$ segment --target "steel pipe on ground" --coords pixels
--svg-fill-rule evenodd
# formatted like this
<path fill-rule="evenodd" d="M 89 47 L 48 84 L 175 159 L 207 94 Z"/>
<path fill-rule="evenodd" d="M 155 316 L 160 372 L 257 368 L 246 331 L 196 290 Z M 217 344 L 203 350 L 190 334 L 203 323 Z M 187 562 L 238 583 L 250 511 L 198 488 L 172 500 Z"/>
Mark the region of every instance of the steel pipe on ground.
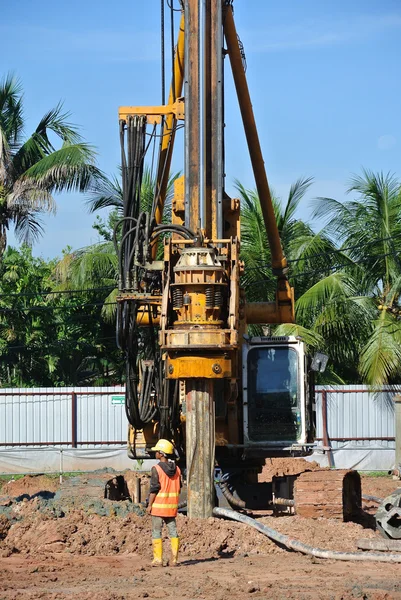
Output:
<path fill-rule="evenodd" d="M 306 544 L 279 532 L 247 516 L 225 508 L 213 508 L 213 515 L 217 517 L 222 517 L 244 523 L 254 528 L 277 543 L 291 550 L 295 551 L 318 558 L 339 560 L 346 561 L 363 561 L 378 562 L 401 563 L 401 554 L 392 554 L 384 555 L 379 553 L 369 552 L 360 553 L 342 552 L 319 548 Z"/>

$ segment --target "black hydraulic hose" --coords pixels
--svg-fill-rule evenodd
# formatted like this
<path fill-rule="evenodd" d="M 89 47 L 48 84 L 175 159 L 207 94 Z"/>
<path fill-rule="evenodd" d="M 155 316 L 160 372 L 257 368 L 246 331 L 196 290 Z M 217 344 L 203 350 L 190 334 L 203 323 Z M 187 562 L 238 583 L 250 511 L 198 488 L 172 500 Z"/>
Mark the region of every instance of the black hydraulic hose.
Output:
<path fill-rule="evenodd" d="M 368 552 L 344 552 L 318 548 L 301 542 L 277 531 L 255 520 L 248 516 L 229 509 L 217 507 L 213 509 L 213 515 L 217 517 L 223 517 L 247 524 L 256 529 L 264 535 L 281 545 L 291 550 L 295 551 L 318 558 L 339 560 L 346 561 L 363 561 L 378 562 L 401 563 L 401 554 L 393 554 L 383 555 L 382 553 Z"/>
<path fill-rule="evenodd" d="M 160 229 L 156 228 L 153 232 L 150 238 L 150 244 L 153 244 L 157 238 L 157 237 L 163 233 L 170 232 L 172 232 L 178 235 L 187 239 L 191 239 L 195 236 L 192 233 L 187 230 L 182 231 L 178 229 L 174 229 L 170 226 L 165 225 L 167 226 L 160 226 Z"/>
<path fill-rule="evenodd" d="M 133 221 L 134 221 L 135 225 L 137 221 L 138 220 L 133 217 L 132 217 L 126 216 L 128 217 L 124 217 L 118 221 L 114 227 L 113 234 L 113 242 L 116 253 L 117 254 L 118 254 L 118 250 L 117 233 L 118 229 L 121 225 L 123 223 L 128 220 Z"/>
<path fill-rule="evenodd" d="M 195 234 L 188 228 L 184 226 L 176 224 L 159 224 L 154 228 L 154 232 L 161 231 L 163 230 L 177 232 L 179 231 L 184 233 L 190 237 L 191 238 L 195 237 Z"/>
<path fill-rule="evenodd" d="M 124 267 L 122 263 L 123 259 L 124 243 L 128 237 L 129 236 L 135 232 L 139 224 L 135 224 L 132 228 L 127 230 L 124 234 L 121 241 L 120 246 L 118 253 L 118 257 L 119 267 L 121 270 L 121 274 L 123 278 L 125 274 Z M 126 253 L 124 253 L 124 260 L 126 257 Z"/>
<path fill-rule="evenodd" d="M 135 254 L 135 252 L 139 253 L 139 237 L 142 232 L 141 226 L 141 222 L 145 219 L 145 240 L 147 239 L 147 235 L 148 223 L 147 213 L 141 212 L 138 218 L 137 227 L 137 233 L 135 238 L 134 243 L 128 257 L 127 265 L 127 269 L 129 270 Z"/>
<path fill-rule="evenodd" d="M 234 506 L 240 509 L 245 509 L 246 505 L 245 501 L 235 497 L 230 491 L 228 487 L 228 482 L 223 481 L 218 483 L 221 491 L 224 496 L 232 506 Z"/>

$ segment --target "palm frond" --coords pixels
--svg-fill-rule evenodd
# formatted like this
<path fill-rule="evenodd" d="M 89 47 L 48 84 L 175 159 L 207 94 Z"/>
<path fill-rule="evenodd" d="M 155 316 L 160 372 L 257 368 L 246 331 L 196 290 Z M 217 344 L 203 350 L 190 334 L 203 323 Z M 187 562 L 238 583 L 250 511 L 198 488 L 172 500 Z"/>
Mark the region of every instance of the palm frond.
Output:
<path fill-rule="evenodd" d="M 290 222 L 294 217 L 296 211 L 301 201 L 308 190 L 311 186 L 313 182 L 313 177 L 309 177 L 307 178 L 300 178 L 293 184 L 291 186 L 287 202 L 284 209 L 284 213 L 283 217 L 284 223 Z"/>
<path fill-rule="evenodd" d="M 298 324 L 281 324 L 275 328 L 274 335 L 281 336 L 293 336 L 300 337 L 310 348 L 319 349 L 324 348 L 324 338 L 317 332 L 311 329 L 309 329 Z"/>
<path fill-rule="evenodd" d="M 384 385 L 399 377 L 401 370 L 401 323 L 395 320 L 395 318 L 385 310 L 382 310 L 377 320 L 373 322 L 374 327 L 372 333 L 362 351 L 360 358 L 359 370 L 364 380 L 370 385 L 375 387 Z"/>
<path fill-rule="evenodd" d="M 116 314 L 116 299 L 118 295 L 118 289 L 114 289 L 105 299 L 104 304 L 101 310 L 101 314 L 103 318 L 106 323 L 111 323 L 111 324 L 115 322 Z"/>
<path fill-rule="evenodd" d="M 44 234 L 44 229 L 40 217 L 33 211 L 21 212 L 23 211 L 18 211 L 15 216 L 14 220 L 15 226 L 15 234 L 19 242 L 28 245 L 26 246 L 31 246 Z"/>
<path fill-rule="evenodd" d="M 0 128 L 9 146 L 13 147 L 17 144 L 22 132 L 23 122 L 22 97 L 22 84 L 12 73 L 8 73 L 0 83 Z"/>
<path fill-rule="evenodd" d="M 72 145 L 82 143 L 82 138 L 78 132 L 78 128 L 73 124 L 68 122 L 67 120 L 70 116 L 70 112 L 63 112 L 63 103 L 58 103 L 56 107 L 48 111 L 41 119 L 34 133 L 38 135 L 49 145 L 49 150 L 53 151 L 54 149 L 51 144 L 48 137 L 48 131 L 51 131 L 57 135 L 63 142 L 67 142 Z"/>
<path fill-rule="evenodd" d="M 296 302 L 296 313 L 298 318 L 302 319 L 306 317 L 310 311 L 321 310 L 323 306 L 329 302 L 343 301 L 351 296 L 355 295 L 355 284 L 349 276 L 341 272 L 336 272 L 324 278 L 316 283 L 303 294 Z"/>
<path fill-rule="evenodd" d="M 87 202 L 90 212 L 94 212 L 106 208 L 116 208 L 120 211 L 122 211 L 123 203 L 123 194 L 120 180 L 115 176 L 110 179 L 103 177 L 96 179 L 93 188 L 90 189 L 90 195 Z"/>
<path fill-rule="evenodd" d="M 103 174 L 99 170 L 94 164 L 95 154 L 92 148 L 88 145 L 84 143 L 73 144 L 65 143 L 62 148 L 53 152 L 49 155 L 43 158 L 26 171 L 23 177 L 30 180 L 34 183 L 52 192 L 70 191 L 74 190 L 84 192 L 94 186 L 97 179 L 102 178 Z"/>
<path fill-rule="evenodd" d="M 7 196 L 7 206 L 13 215 L 19 212 L 26 213 L 30 211 L 39 212 L 47 212 L 52 214 L 56 214 L 56 203 L 50 192 L 46 189 L 42 188 L 29 179 L 21 178 L 15 182 L 11 192 Z"/>
<path fill-rule="evenodd" d="M 113 243 L 109 242 L 104 242 L 83 248 L 73 253 L 73 257 L 70 263 L 68 273 L 69 280 L 71 285 L 78 288 L 93 287 L 98 286 L 100 281 L 104 285 L 115 285 L 117 276 L 117 257 L 115 252 Z"/>
<path fill-rule="evenodd" d="M 9 167 L 11 160 L 11 154 L 9 145 L 6 134 L 0 126 L 0 185 L 4 188 L 7 184 L 8 175 Z"/>

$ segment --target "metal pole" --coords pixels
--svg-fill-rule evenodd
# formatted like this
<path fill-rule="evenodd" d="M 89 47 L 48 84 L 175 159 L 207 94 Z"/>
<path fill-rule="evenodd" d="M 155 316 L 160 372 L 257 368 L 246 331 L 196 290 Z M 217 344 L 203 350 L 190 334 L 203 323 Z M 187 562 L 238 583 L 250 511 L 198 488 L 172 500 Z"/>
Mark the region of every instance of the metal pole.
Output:
<path fill-rule="evenodd" d="M 210 24 L 210 70 L 210 123 L 211 129 L 208 133 L 211 137 L 210 143 L 211 179 L 211 237 L 220 239 L 224 238 L 223 221 L 224 164 L 224 136 L 223 129 L 224 125 L 223 110 L 223 37 L 222 14 L 222 0 L 214 0 L 211 5 Z"/>
<path fill-rule="evenodd" d="M 169 177 L 175 136 L 175 127 L 176 123 L 175 118 L 171 113 L 166 117 L 164 125 L 159 167 L 157 177 L 157 184 L 156 193 L 158 200 L 155 215 L 155 219 L 158 224 L 162 222 L 164 204 Z M 174 71 L 173 82 L 170 89 L 168 103 L 171 104 L 182 94 L 182 89 L 184 81 L 184 59 L 185 27 L 184 14 L 182 14 L 180 24 L 177 44 L 174 63 Z M 158 246 L 154 245 L 154 254 Z"/>
<path fill-rule="evenodd" d="M 329 467 L 331 468 L 335 467 L 333 454 L 331 450 L 331 443 L 328 432 L 328 421 L 327 416 L 328 418 L 327 403 L 327 391 L 322 389 L 322 413 L 323 435 L 323 443 L 325 447 L 330 448 L 328 451 L 328 459 Z"/>
<path fill-rule="evenodd" d="M 72 448 L 77 448 L 77 396 L 76 392 L 72 392 L 71 395 L 71 442 Z"/>
<path fill-rule="evenodd" d="M 184 165 L 185 179 L 185 225 L 196 232 L 200 225 L 201 214 L 200 209 L 200 151 L 200 116 L 199 103 L 200 75 L 199 71 L 200 43 L 199 26 L 200 28 L 199 0 L 185 0 L 185 83 L 184 87 L 185 93 L 185 143 L 184 147 L 185 157 Z"/>
<path fill-rule="evenodd" d="M 188 516 L 192 518 L 211 518 L 214 505 L 214 474 L 215 452 L 215 422 L 213 388 L 213 380 L 207 379 L 194 379 L 186 381 L 186 444 L 187 466 L 187 494 Z"/>
<path fill-rule="evenodd" d="M 59 481 L 61 485 L 63 481 L 63 450 L 61 447 L 59 451 L 60 452 L 59 469 Z"/>
<path fill-rule="evenodd" d="M 397 394 L 394 398 L 395 420 L 395 476 L 401 479 L 401 395 Z"/>
<path fill-rule="evenodd" d="M 206 127 L 206 111 L 207 101 L 206 96 L 208 87 L 207 84 L 206 51 L 207 46 L 206 31 L 206 21 L 207 17 L 206 0 L 199 0 L 199 60 L 198 64 L 199 72 L 199 192 L 200 214 L 200 220 L 201 228 L 205 228 L 206 220 L 206 160 L 207 162 L 206 149 L 207 136 Z"/>

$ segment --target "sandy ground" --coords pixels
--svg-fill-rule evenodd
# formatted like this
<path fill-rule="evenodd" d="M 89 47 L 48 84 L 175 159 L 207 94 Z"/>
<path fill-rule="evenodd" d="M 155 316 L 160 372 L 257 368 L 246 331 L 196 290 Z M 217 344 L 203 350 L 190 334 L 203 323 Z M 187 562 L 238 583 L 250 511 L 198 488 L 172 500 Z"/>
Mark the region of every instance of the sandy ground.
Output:
<path fill-rule="evenodd" d="M 342 562 L 314 559 L 284 550 L 257 532 L 240 523 L 211 519 L 204 522 L 192 521 L 179 515 L 178 526 L 182 541 L 181 564 L 179 568 L 150 568 L 151 552 L 150 517 L 130 514 L 124 517 L 102 516 L 75 509 L 61 518 L 44 509 L 37 498 L 24 499 L 6 509 L 16 511 L 12 521 L 0 515 L 0 600 L 92 598 L 102 600 L 118 600 L 140 598 L 153 598 L 237 600 L 245 598 L 315 600 L 322 599 L 345 600 L 358 598 L 368 600 L 401 599 L 401 565 L 393 564 Z M 281 532 L 313 545 L 337 550 L 356 551 L 356 539 L 378 536 L 376 532 L 353 523 L 285 517 L 275 518 L 259 514 L 258 519 Z M 44 478 L 26 478 L 4 485 L 0 493 L 6 505 L 8 497 L 27 495 L 31 497 L 43 490 L 55 491 L 57 484 L 52 480 L 53 489 Z M 363 478 L 363 493 L 384 497 L 401 484 L 389 478 Z M 167 538 L 164 542 L 165 558 L 169 557 Z"/>
<path fill-rule="evenodd" d="M 185 560 L 179 568 L 152 569 L 148 565 L 148 559 L 135 554 L 101 557 L 82 557 L 54 554 L 47 556 L 19 556 L 2 559 L 0 570 L 0 598 L 9 600 L 44 599 L 58 600 L 70 598 L 108 600 L 128 600 L 140 598 L 160 599 L 172 597 L 176 600 L 197 598 L 219 600 L 252 598 L 256 599 L 339 600 L 363 599 L 368 600 L 395 600 L 401 598 L 400 567 L 395 565 L 371 564 L 367 567 L 359 564 L 312 560 L 295 554 L 212 559 Z"/>

